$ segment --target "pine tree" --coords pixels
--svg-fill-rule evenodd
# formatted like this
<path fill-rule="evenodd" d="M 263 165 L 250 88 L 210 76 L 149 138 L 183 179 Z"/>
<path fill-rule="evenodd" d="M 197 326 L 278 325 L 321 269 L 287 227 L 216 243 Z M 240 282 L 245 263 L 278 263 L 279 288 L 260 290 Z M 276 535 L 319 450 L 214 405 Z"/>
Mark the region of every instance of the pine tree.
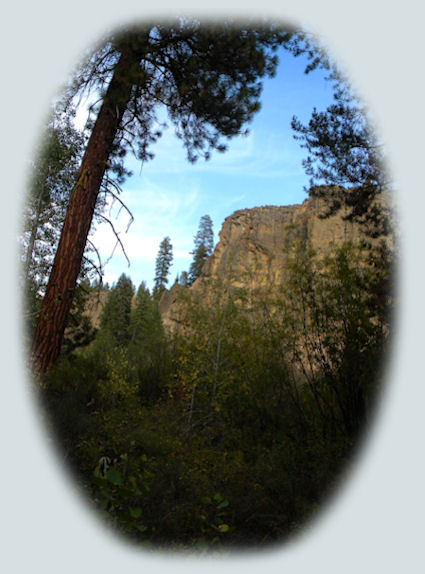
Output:
<path fill-rule="evenodd" d="M 149 337 L 152 312 L 152 300 L 149 290 L 146 286 L 145 282 L 142 282 L 137 291 L 134 307 L 131 312 L 130 325 L 130 345 L 137 348 L 142 347 Z"/>
<path fill-rule="evenodd" d="M 349 209 L 349 217 L 363 225 L 366 233 L 372 236 L 385 235 L 389 233 L 389 217 L 375 201 L 389 183 L 388 177 L 383 168 L 384 157 L 382 147 L 371 132 L 364 106 L 344 87 L 339 88 L 335 94 L 335 102 L 322 112 L 314 109 L 308 125 L 304 125 L 295 117 L 292 121 L 292 127 L 296 133 L 295 137 L 309 153 L 303 163 L 306 174 L 310 176 L 310 195 L 326 198 L 328 207 L 326 215 L 332 215 L 343 205 Z"/>
<path fill-rule="evenodd" d="M 166 367 L 166 345 L 161 318 L 156 301 L 152 298 L 144 282 L 142 282 L 137 292 L 134 306 L 131 312 L 130 327 L 129 360 L 140 386 L 141 395 L 147 400 L 157 397 L 161 387 Z"/>
<path fill-rule="evenodd" d="M 212 220 L 208 214 L 201 217 L 197 233 L 194 238 L 194 249 L 191 253 L 194 257 L 189 269 L 188 278 L 188 284 L 191 285 L 200 275 L 204 263 L 208 257 L 212 254 L 214 246 L 214 237 Z"/>
<path fill-rule="evenodd" d="M 99 335 L 112 342 L 116 346 L 124 347 L 128 344 L 130 337 L 130 318 L 132 301 L 134 294 L 134 287 L 130 278 L 123 273 L 119 278 L 116 284 L 111 290 L 100 319 L 100 330 Z"/>
<path fill-rule="evenodd" d="M 160 132 L 155 129 L 157 106 L 165 106 L 178 135 L 186 148 L 189 161 L 195 161 L 200 155 L 207 159 L 213 150 L 223 151 L 227 148 L 220 139 L 238 135 L 259 108 L 262 76 L 273 75 L 278 60 L 272 52 L 281 44 L 286 42 L 291 35 L 277 27 L 267 24 L 255 27 L 237 27 L 232 23 L 215 24 L 207 27 L 196 21 L 183 18 L 170 25 L 148 25 L 137 29 L 133 27 L 111 37 L 80 70 L 67 94 L 67 100 L 72 102 L 77 94 L 98 89 L 102 95 L 99 108 L 71 195 L 59 243 L 34 336 L 31 361 L 35 372 L 46 372 L 58 355 L 98 195 L 108 165 L 120 175 L 124 173 L 122 159 L 128 149 L 135 150 L 139 159 L 145 160 L 152 156 L 148 147 L 159 138 Z"/>
<path fill-rule="evenodd" d="M 187 271 L 182 271 L 179 277 L 178 283 L 183 286 L 186 287 L 187 287 L 190 285 Z"/>
<path fill-rule="evenodd" d="M 169 271 L 173 260 L 172 245 L 169 237 L 165 237 L 160 244 L 158 254 L 156 260 L 155 275 L 153 293 L 154 298 L 158 300 L 166 287 L 168 280 Z"/>
<path fill-rule="evenodd" d="M 365 232 L 375 236 L 389 234 L 389 217 L 377 204 L 376 200 L 383 190 L 390 185 L 390 181 L 384 169 L 385 157 L 385 149 L 372 131 L 370 118 L 366 107 L 352 90 L 347 80 L 339 71 L 336 66 L 308 35 L 299 34 L 292 37 L 289 49 L 297 56 L 303 53 L 310 61 L 305 73 L 321 68 L 329 72 L 327 79 L 333 83 L 334 102 L 323 111 L 318 111 L 315 107 L 307 126 L 294 116 L 292 120 L 292 127 L 295 133 L 294 138 L 301 142 L 301 147 L 306 149 L 309 155 L 302 161 L 306 173 L 310 178 L 310 195 L 324 198 L 327 202 L 328 208 L 326 215 L 332 215 L 343 205 L 349 208 L 349 217 L 365 225 Z"/>
<path fill-rule="evenodd" d="M 21 238 L 24 286 L 28 296 L 29 313 L 34 313 L 37 299 L 44 293 L 47 279 L 50 272 L 55 249 L 58 243 L 60 231 L 65 217 L 66 206 L 69 199 L 69 192 L 75 178 L 82 153 L 84 140 L 83 136 L 73 127 L 69 116 L 62 116 L 54 112 L 41 136 L 39 152 L 31 165 L 30 187 L 25 206 L 25 219 Z"/>

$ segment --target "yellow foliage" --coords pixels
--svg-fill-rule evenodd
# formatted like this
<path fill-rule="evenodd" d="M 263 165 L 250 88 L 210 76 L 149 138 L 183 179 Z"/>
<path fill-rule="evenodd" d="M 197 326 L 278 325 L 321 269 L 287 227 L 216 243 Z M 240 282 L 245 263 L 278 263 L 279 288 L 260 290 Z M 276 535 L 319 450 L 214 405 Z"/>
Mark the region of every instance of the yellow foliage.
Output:
<path fill-rule="evenodd" d="M 100 394 L 103 399 L 114 399 L 118 398 L 122 399 L 131 398 L 135 396 L 137 392 L 137 388 L 130 379 L 129 374 L 129 366 L 125 351 L 124 349 L 118 349 L 112 354 L 108 354 L 105 356 L 105 360 L 108 370 L 108 377 L 106 381 L 102 381 L 100 388 Z"/>

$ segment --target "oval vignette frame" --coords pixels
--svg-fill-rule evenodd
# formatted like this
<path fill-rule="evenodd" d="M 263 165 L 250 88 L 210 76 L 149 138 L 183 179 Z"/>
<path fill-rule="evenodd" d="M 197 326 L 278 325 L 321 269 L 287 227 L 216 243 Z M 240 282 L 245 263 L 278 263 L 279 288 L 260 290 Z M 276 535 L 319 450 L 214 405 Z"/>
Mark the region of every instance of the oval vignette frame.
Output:
<path fill-rule="evenodd" d="M 352 489 L 356 491 L 356 487 L 355 483 L 358 478 L 357 476 L 354 476 L 350 478 L 349 484 L 347 489 L 345 488 L 343 489 L 344 491 L 341 498 L 346 497 L 351 498 L 351 495 L 347 491 Z M 366 451 L 368 451 L 366 454 L 366 458 L 370 457 L 370 451 L 372 448 L 374 452 L 376 449 L 375 445 L 366 445 Z M 378 418 L 382 416 L 387 416 L 384 411 L 385 411 L 385 407 L 381 409 L 382 412 L 378 414 Z M 310 541 L 304 541 L 303 539 L 302 543 L 300 540 L 300 546 L 305 544 L 309 547 Z M 345 543 L 345 547 L 344 544 L 344 540 L 342 543 L 342 547 L 349 548 L 350 546 L 351 545 Z M 360 473 L 360 474 L 364 473 L 362 469 L 360 469 L 355 473 L 354 474 L 356 475 Z M 328 518 L 324 516 L 321 520 L 325 521 L 324 522 L 328 520 Z M 340 501 L 337 501 L 334 505 L 339 507 Z M 316 532 L 313 532 L 312 534 L 312 538 L 316 537 Z M 319 538 L 323 538 L 323 536 L 319 536 L 321 535 L 318 531 L 317 534 Z M 291 551 L 291 555 L 293 555 L 293 552 L 296 552 L 296 549 L 294 547 L 294 551 Z M 395 372 L 398 373 L 397 368 L 392 366 L 392 368 L 395 368 Z M 372 439 L 372 443 L 376 442 L 377 439 Z M 380 434 L 380 429 L 378 430 L 377 428 L 378 434 L 379 436 Z M 357 464 L 361 465 L 362 463 L 360 460 Z M 376 426 L 381 427 L 381 423 Z M 339 509 L 335 511 L 339 513 Z M 379 437 L 378 436 L 379 440 L 381 439 L 380 435 Z M 285 559 L 284 555 L 283 557 L 282 555 L 283 560 Z M 326 547 L 326 542 L 325 540 L 325 546 L 323 547 Z M 55 82 L 56 81 L 51 82 L 54 84 Z M 74 501 L 72 501 L 72 504 L 74 504 Z M 384 526 L 384 532 L 385 530 L 385 524 Z M 321 526 L 320 528 L 317 530 L 321 530 Z M 314 531 L 316 531 L 316 527 L 315 529 L 314 527 Z M 34 458 L 31 460 L 34 461 Z M 221 565 L 224 567 L 224 564 Z M 61 487 L 60 490 L 62 491 Z M 329 519 L 332 520 L 332 518 Z M 345 538 L 342 539 L 345 540 Z M 86 549 L 89 550 L 89 548 Z M 369 549 L 372 550 L 372 548 Z M 284 16 L 283 14 L 282 17 Z M 46 463 L 49 464 L 51 463 Z M 379 543 L 378 546 L 379 548 Z"/>

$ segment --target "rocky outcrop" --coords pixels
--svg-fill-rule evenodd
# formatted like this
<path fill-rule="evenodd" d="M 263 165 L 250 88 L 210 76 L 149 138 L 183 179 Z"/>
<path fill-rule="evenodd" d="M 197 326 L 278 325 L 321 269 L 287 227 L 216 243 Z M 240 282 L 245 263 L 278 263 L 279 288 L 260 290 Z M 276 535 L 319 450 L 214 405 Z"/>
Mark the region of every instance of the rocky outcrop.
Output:
<path fill-rule="evenodd" d="M 325 217 L 326 207 L 324 200 L 318 197 L 311 197 L 299 205 L 279 206 L 265 206 L 249 209 L 238 210 L 225 219 L 219 235 L 219 241 L 213 253 L 204 264 L 201 275 L 188 290 L 200 294 L 204 300 L 208 301 L 208 287 L 212 280 L 219 280 L 228 287 L 242 287 L 254 290 L 273 287 L 284 281 L 288 254 L 296 238 L 303 238 L 314 251 L 324 252 L 333 244 L 340 244 L 346 241 L 359 241 L 363 235 L 359 225 L 346 218 L 347 212 L 342 208 L 333 215 Z M 164 324 L 171 329 L 177 325 L 181 316 L 183 304 L 179 303 L 180 294 L 187 289 L 175 284 L 163 297 L 160 304 L 160 309 Z"/>
<path fill-rule="evenodd" d="M 97 290 L 90 294 L 86 302 L 84 311 L 84 315 L 88 317 L 92 326 L 98 330 L 100 323 L 100 317 L 109 295 L 109 291 L 103 290 Z"/>
<path fill-rule="evenodd" d="M 220 239 L 213 254 L 207 261 L 202 271 L 203 278 L 210 276 L 227 276 L 231 281 L 246 283 L 249 276 L 253 287 L 278 282 L 282 279 L 288 250 L 296 236 L 305 238 L 313 249 L 318 250 L 324 249 L 332 242 L 339 243 L 345 240 L 354 240 L 360 236 L 358 226 L 343 218 L 341 214 L 326 218 L 321 217 L 324 208 L 321 200 L 312 197 L 300 205 L 280 206 L 266 206 L 236 211 L 224 221 L 222 229 L 219 235 Z"/>

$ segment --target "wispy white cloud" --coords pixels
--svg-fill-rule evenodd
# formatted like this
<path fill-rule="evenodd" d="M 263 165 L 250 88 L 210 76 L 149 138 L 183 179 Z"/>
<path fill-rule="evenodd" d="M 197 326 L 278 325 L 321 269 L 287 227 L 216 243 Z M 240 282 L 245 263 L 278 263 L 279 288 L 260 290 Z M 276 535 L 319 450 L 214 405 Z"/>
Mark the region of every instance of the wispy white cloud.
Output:
<path fill-rule="evenodd" d="M 126 166 L 135 174 L 124 183 L 121 198 L 134 214 L 135 220 L 128 232 L 124 234 L 128 221 L 123 212 L 114 224 L 119 232 L 131 263 L 130 271 L 126 261 L 117 248 L 116 254 L 107 267 L 106 281 L 114 282 L 122 271 L 129 273 L 136 284 L 143 280 L 152 285 L 156 257 L 161 240 L 168 235 L 173 245 L 174 263 L 170 277 L 189 267 L 193 242 L 200 216 L 211 214 L 217 233 L 223 220 L 235 210 L 256 205 L 296 203 L 304 199 L 303 186 L 308 183 L 301 164 L 304 152 L 294 140 L 290 127 L 291 116 L 309 117 L 312 108 L 320 99 L 321 81 L 316 88 L 305 77 L 302 66 L 297 65 L 297 71 L 285 68 L 285 73 L 267 83 L 263 96 L 263 106 L 250 125 L 250 132 L 246 137 L 240 136 L 227 141 L 228 149 L 223 155 L 214 151 L 209 161 L 200 160 L 193 165 L 188 162 L 182 143 L 175 135 L 172 127 L 163 131 L 163 136 L 151 147 L 156 158 L 143 164 L 131 156 L 126 157 Z M 104 257 L 109 257 L 116 239 L 105 224 L 97 230 L 94 238 Z M 297 80 L 296 89 L 288 89 L 290 79 Z"/>
<path fill-rule="evenodd" d="M 140 187 L 138 191 L 132 189 L 123 191 L 120 197 L 134 215 L 134 220 L 128 230 L 129 216 L 117 203 L 108 206 L 107 212 L 131 262 L 131 275 L 136 285 L 145 279 L 150 287 L 154 276 L 155 261 L 160 243 L 165 236 L 170 236 L 173 245 L 174 263 L 173 272 L 177 273 L 189 268 L 191 257 L 190 252 L 193 247 L 193 236 L 196 231 L 196 223 L 195 215 L 200 205 L 200 191 L 196 182 L 180 181 L 173 187 L 156 183 L 146 177 L 138 178 Z M 105 269 L 105 280 L 112 284 L 122 272 L 128 272 L 128 264 L 120 245 L 116 245 L 117 241 L 112 229 L 106 222 L 96 229 L 92 239 L 99 250 L 103 261 L 107 261 L 114 250 L 114 256 Z"/>
<path fill-rule="evenodd" d="M 160 140 L 156 143 L 154 148 L 155 158 L 142 166 L 137 160 L 130 160 L 129 165 L 135 174 L 145 174 L 154 176 L 179 174 L 202 175 L 212 174 L 219 175 L 267 178 L 267 179 L 302 173 L 301 162 L 303 154 L 299 147 L 293 145 L 291 133 L 287 130 L 281 132 L 265 133 L 260 134 L 259 130 L 253 130 L 246 136 L 240 136 L 228 141 L 228 149 L 225 153 L 213 152 L 211 159 L 207 161 L 200 159 L 194 164 L 189 164 L 184 150 L 181 143 L 171 130 L 167 130 Z"/>

